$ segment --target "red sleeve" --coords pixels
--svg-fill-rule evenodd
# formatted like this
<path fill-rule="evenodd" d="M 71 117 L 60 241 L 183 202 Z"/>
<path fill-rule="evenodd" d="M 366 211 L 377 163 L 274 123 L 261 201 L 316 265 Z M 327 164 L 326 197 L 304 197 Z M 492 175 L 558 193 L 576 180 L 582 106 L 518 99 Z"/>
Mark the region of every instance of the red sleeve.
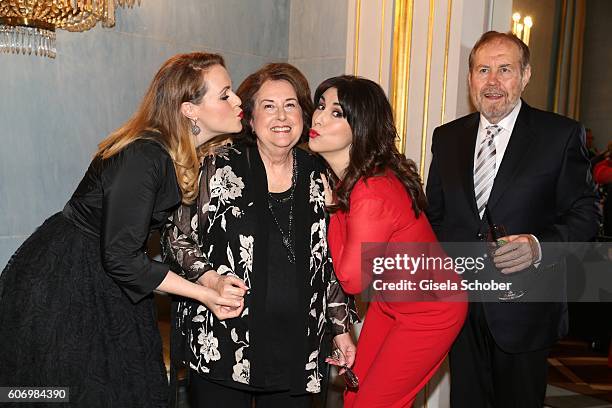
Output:
<path fill-rule="evenodd" d="M 365 197 L 352 197 L 350 211 L 349 213 L 337 213 L 332 216 L 330 222 L 329 243 L 335 272 L 340 283 L 345 292 L 349 294 L 358 294 L 369 285 L 371 278 L 370 273 L 362 274 L 361 269 L 361 244 L 371 242 L 388 242 L 393 232 L 395 219 L 391 210 L 385 206 L 384 200 L 378 197 Z"/>
<path fill-rule="evenodd" d="M 608 159 L 598 163 L 594 168 L 593 173 L 595 182 L 599 184 L 607 184 L 612 183 L 612 160 Z"/>

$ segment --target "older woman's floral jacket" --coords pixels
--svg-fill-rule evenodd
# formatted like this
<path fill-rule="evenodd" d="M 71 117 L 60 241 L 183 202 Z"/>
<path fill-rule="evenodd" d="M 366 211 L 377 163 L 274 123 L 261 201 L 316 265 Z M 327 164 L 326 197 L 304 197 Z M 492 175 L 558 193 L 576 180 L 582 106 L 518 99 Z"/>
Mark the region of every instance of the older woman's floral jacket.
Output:
<path fill-rule="evenodd" d="M 163 252 L 165 260 L 179 273 L 194 281 L 205 272 L 213 268 L 220 274 L 232 274 L 244 280 L 251 290 L 245 297 L 245 309 L 239 318 L 220 321 L 203 305 L 187 300 L 180 301 L 176 306 L 175 333 L 183 337 L 185 347 L 178 357 L 192 369 L 212 379 L 226 381 L 231 380 L 239 384 L 255 387 L 263 386 L 264 363 L 261 352 L 255 352 L 264 336 L 258 311 L 263 310 L 262 296 L 254 296 L 254 291 L 266 287 L 267 240 L 262 221 L 267 217 L 267 182 L 264 165 L 255 146 L 239 146 L 220 150 L 214 159 L 206 161 L 202 169 L 200 196 L 195 206 L 183 206 L 175 212 L 163 234 Z M 319 393 L 326 364 L 325 338 L 347 332 L 358 319 L 353 299 L 343 292 L 334 274 L 327 242 L 327 228 L 323 189 L 320 174 L 323 168 L 318 159 L 301 149 L 297 149 L 298 174 L 295 193 L 294 214 L 295 225 L 296 273 L 302 277 L 301 300 L 302 313 L 295 318 L 299 332 L 292 334 L 289 330 L 287 341 L 291 342 L 295 355 L 295 365 L 292 369 L 291 390 L 295 393 Z"/>

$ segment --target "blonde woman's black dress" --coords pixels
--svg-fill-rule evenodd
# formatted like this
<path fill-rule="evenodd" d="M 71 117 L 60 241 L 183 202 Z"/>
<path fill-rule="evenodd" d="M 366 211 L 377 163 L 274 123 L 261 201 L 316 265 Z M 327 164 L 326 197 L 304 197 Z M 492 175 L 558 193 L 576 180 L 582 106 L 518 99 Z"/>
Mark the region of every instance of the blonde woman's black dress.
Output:
<path fill-rule="evenodd" d="M 161 145 L 151 140 L 137 140 L 108 160 L 94 159 L 74 194 L 63 210 L 49 218 L 25 242 L 12 257 L 0 276 L 0 386 L 69 386 L 70 407 L 149 408 L 167 406 L 167 378 L 162 357 L 162 345 L 156 322 L 152 292 L 164 279 L 169 269 L 166 265 L 149 259 L 145 252 L 145 245 L 151 229 L 160 227 L 181 198 L 172 160 Z M 19 408 L 27 404 L 17 403 Z"/>

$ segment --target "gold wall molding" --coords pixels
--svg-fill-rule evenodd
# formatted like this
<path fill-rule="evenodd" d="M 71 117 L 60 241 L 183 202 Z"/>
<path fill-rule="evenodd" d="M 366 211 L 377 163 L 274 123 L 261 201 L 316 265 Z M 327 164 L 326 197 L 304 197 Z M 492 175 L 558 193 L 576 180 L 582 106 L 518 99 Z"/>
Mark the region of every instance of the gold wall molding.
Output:
<path fill-rule="evenodd" d="M 555 90 L 554 97 L 553 112 L 559 113 L 559 102 L 561 90 L 561 75 L 560 75 L 562 63 L 563 54 L 563 50 L 565 46 L 565 31 L 567 11 L 568 4 L 567 0 L 563 0 L 562 6 L 561 21 L 561 25 L 559 33 L 558 42 L 559 51 L 558 51 L 556 67 Z"/>
<path fill-rule="evenodd" d="M 385 17 L 386 1 L 382 0 L 381 11 L 380 31 L 379 52 L 379 68 L 378 83 L 382 85 L 383 81 L 382 75 L 384 62 L 383 58 L 384 54 L 385 36 Z"/>
<path fill-rule="evenodd" d="M 361 26 L 360 28 L 361 18 L 361 0 L 356 0 L 355 11 L 355 35 L 354 48 L 354 52 L 353 59 L 354 57 L 353 68 L 353 74 L 358 76 L 359 69 L 358 71 L 359 63 L 359 46 L 360 32 Z"/>
<path fill-rule="evenodd" d="M 451 24 L 452 10 L 453 5 L 452 0 L 448 0 L 447 8 L 445 40 L 444 63 L 443 81 L 442 88 L 442 98 L 441 109 L 440 124 L 444 123 L 446 110 L 446 99 L 447 91 L 448 71 L 449 50 L 450 42 Z"/>
<path fill-rule="evenodd" d="M 393 49 L 392 54 L 392 58 L 390 99 L 394 114 L 395 122 L 399 138 L 397 143 L 399 151 L 405 154 L 406 150 L 406 122 L 408 105 L 411 55 L 414 0 L 395 0 L 394 11 Z"/>
<path fill-rule="evenodd" d="M 425 81 L 425 85 L 423 101 L 423 116 L 422 123 L 421 146 L 419 172 L 422 179 L 425 174 L 425 165 L 427 153 L 428 120 L 430 94 L 431 72 L 432 53 L 434 29 L 435 7 L 435 0 L 429 0 L 428 30 L 427 37 L 427 51 L 426 58 Z"/>
<path fill-rule="evenodd" d="M 394 0 L 347 0 L 347 30 L 346 51 L 345 72 L 354 75 L 365 77 L 379 83 L 388 95 L 390 77 L 392 36 L 393 30 L 393 14 Z"/>
<path fill-rule="evenodd" d="M 584 42 L 584 38 L 586 19 L 586 5 L 585 1 L 581 1 L 578 3 L 579 11 L 579 17 L 575 34 L 577 36 L 576 43 L 578 44 L 576 52 L 576 60 L 574 64 L 576 67 L 576 77 L 573 82 L 574 87 L 573 90 L 573 118 L 580 121 L 581 90 L 583 65 Z"/>

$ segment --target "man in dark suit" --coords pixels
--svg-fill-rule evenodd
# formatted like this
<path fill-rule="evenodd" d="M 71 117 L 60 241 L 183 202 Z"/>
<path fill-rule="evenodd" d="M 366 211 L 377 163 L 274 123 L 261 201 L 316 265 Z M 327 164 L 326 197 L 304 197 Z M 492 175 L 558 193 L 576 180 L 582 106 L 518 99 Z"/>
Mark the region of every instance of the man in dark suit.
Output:
<path fill-rule="evenodd" d="M 512 34 L 489 32 L 482 36 L 472 49 L 469 60 L 469 84 L 471 100 L 478 111 L 437 128 L 434 132 L 432 146 L 433 155 L 427 186 L 429 205 L 427 215 L 440 241 L 449 242 L 476 242 L 489 228 L 483 211 L 487 208 L 495 224 L 502 224 L 509 235 L 503 238 L 507 243 L 496 251 L 493 259 L 496 269 L 506 276 L 524 275 L 557 283 L 559 288 L 564 289 L 565 271 L 564 259 L 547 250 L 546 242 L 587 242 L 596 235 L 598 223 L 596 197 L 584 144 L 584 129 L 581 124 L 565 117 L 532 108 L 520 99 L 530 77 L 529 48 Z M 548 352 L 551 346 L 568 331 L 567 309 L 563 293 L 557 293 L 559 301 L 543 303 L 520 299 L 510 302 L 471 302 L 466 323 L 450 352 L 452 408 L 505 407 L 541 407 L 545 396 Z"/>

